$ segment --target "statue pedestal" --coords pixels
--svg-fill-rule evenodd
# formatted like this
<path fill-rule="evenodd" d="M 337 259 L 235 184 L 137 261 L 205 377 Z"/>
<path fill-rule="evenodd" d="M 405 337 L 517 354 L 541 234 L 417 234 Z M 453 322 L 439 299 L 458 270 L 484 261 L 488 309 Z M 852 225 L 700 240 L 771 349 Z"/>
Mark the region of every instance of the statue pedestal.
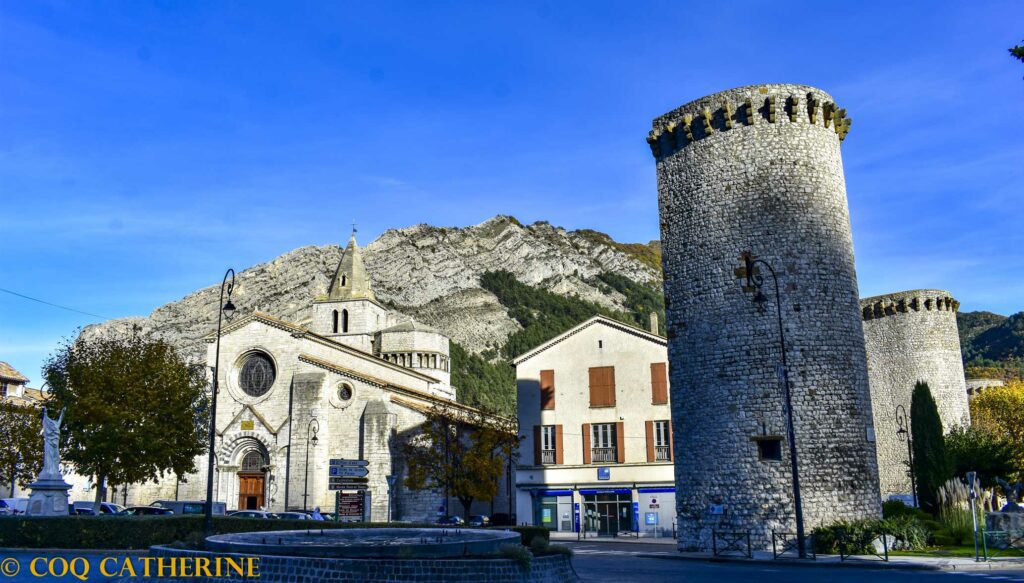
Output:
<path fill-rule="evenodd" d="M 40 476 L 28 487 L 32 490 L 29 500 L 26 513 L 29 516 L 65 516 L 69 515 L 67 491 L 72 487 L 64 481 L 62 476 Z"/>

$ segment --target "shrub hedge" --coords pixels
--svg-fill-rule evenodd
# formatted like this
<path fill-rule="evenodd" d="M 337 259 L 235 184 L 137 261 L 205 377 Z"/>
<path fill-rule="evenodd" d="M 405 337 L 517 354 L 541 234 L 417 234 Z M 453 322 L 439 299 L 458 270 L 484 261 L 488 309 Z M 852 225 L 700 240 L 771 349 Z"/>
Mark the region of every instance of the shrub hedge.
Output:
<path fill-rule="evenodd" d="M 533 548 L 534 539 L 538 537 L 542 538 L 546 543 L 550 543 L 550 531 L 546 527 L 540 526 L 519 525 L 510 527 L 490 527 L 491 529 L 500 530 L 511 530 L 520 534 L 522 540 L 522 544 L 527 547 Z"/>
<path fill-rule="evenodd" d="M 814 534 L 815 549 L 817 553 L 828 554 L 838 554 L 840 550 L 840 539 L 845 540 L 845 552 L 852 554 L 868 554 L 872 552 L 872 543 L 876 537 L 883 534 L 892 536 L 895 540 L 890 550 L 916 550 L 926 547 L 933 533 L 918 517 L 911 513 L 906 513 L 901 515 L 894 515 L 882 520 L 838 521 L 830 525 L 815 529 Z"/>
<path fill-rule="evenodd" d="M 146 549 L 151 546 L 185 542 L 192 543 L 201 539 L 204 516 L 185 516 L 78 516 L 56 517 L 0 517 L 0 548 L 123 549 Z M 267 520 L 218 516 L 214 518 L 213 530 L 215 534 L 260 531 L 293 530 L 329 528 L 392 527 L 435 527 L 437 525 L 369 523 L 348 523 L 324 521 L 290 520 Z M 510 529 L 521 534 L 523 546 L 530 547 L 536 537 L 550 541 L 549 529 L 536 526 L 515 526 L 511 527 L 491 527 L 502 530 Z"/>

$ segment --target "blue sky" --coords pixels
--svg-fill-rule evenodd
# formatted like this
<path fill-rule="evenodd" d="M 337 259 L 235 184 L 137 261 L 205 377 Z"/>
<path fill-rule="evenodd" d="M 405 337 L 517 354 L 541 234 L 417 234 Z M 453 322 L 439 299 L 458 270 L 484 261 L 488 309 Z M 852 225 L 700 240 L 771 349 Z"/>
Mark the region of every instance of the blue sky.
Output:
<path fill-rule="evenodd" d="M 861 289 L 864 296 L 918 287 L 949 288 L 968 309 L 1008 314 L 1024 309 L 1024 67 L 1005 51 L 1024 38 L 1019 2 L 766 2 L 697 4 L 689 2 L 324 2 L 320 3 L 72 2 L 0 3 L 0 184 L 2 287 L 107 317 L 141 315 L 204 286 L 218 283 L 226 267 L 241 269 L 303 245 L 343 242 L 355 220 L 364 245 L 388 228 L 415 224 L 470 225 L 499 213 L 607 232 L 620 241 L 647 241 L 658 236 L 654 163 L 644 141 L 651 119 L 689 100 L 726 88 L 766 82 L 807 83 L 831 92 L 855 120 L 843 149 Z M 40 365 L 61 339 L 94 319 L 0 293 L 0 356 L 38 383 Z"/>

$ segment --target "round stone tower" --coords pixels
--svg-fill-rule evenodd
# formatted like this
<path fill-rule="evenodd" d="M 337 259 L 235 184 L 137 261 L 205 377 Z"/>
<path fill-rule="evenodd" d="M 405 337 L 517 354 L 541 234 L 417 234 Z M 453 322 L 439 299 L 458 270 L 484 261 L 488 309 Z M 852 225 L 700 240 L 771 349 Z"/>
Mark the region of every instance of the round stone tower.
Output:
<path fill-rule="evenodd" d="M 743 254 L 747 252 L 771 265 L 777 273 L 793 407 L 805 530 L 837 520 L 880 516 L 878 481 L 863 330 L 860 317 L 851 233 L 840 148 L 851 122 L 828 94 L 812 87 L 780 84 L 743 87 L 701 98 L 655 119 L 648 140 L 657 163 L 675 445 L 679 544 L 683 549 L 711 548 L 712 530 L 750 531 L 756 547 L 771 547 L 771 530 L 795 532 L 794 500 L 781 371 L 780 337 L 773 276 L 763 267 L 763 312 L 754 304 L 755 289 L 746 286 Z"/>
<path fill-rule="evenodd" d="M 944 430 L 948 432 L 955 425 L 967 426 L 970 422 L 968 399 L 956 318 L 959 303 L 948 292 L 939 290 L 914 290 L 861 299 L 861 303 L 874 421 L 876 430 L 880 486 L 883 499 L 892 496 L 911 497 L 911 482 L 906 472 L 908 456 L 907 445 L 897 432 L 896 406 L 902 405 L 909 417 L 911 397 L 915 384 L 919 381 L 927 382 L 938 407 Z"/>

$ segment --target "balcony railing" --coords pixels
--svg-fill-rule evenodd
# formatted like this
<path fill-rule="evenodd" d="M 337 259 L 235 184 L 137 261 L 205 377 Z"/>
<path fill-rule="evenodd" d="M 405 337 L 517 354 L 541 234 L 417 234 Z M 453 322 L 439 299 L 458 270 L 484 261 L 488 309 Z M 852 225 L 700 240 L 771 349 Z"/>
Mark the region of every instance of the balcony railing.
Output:
<path fill-rule="evenodd" d="M 556 454 L 555 450 L 541 450 L 541 463 L 546 465 L 549 464 L 556 464 Z"/>
<path fill-rule="evenodd" d="M 670 449 L 668 445 L 664 446 L 655 446 L 655 461 L 670 461 Z"/>
<path fill-rule="evenodd" d="M 610 462 L 613 463 L 617 462 L 616 448 L 592 448 L 592 454 L 591 459 L 592 463 L 606 463 Z"/>

